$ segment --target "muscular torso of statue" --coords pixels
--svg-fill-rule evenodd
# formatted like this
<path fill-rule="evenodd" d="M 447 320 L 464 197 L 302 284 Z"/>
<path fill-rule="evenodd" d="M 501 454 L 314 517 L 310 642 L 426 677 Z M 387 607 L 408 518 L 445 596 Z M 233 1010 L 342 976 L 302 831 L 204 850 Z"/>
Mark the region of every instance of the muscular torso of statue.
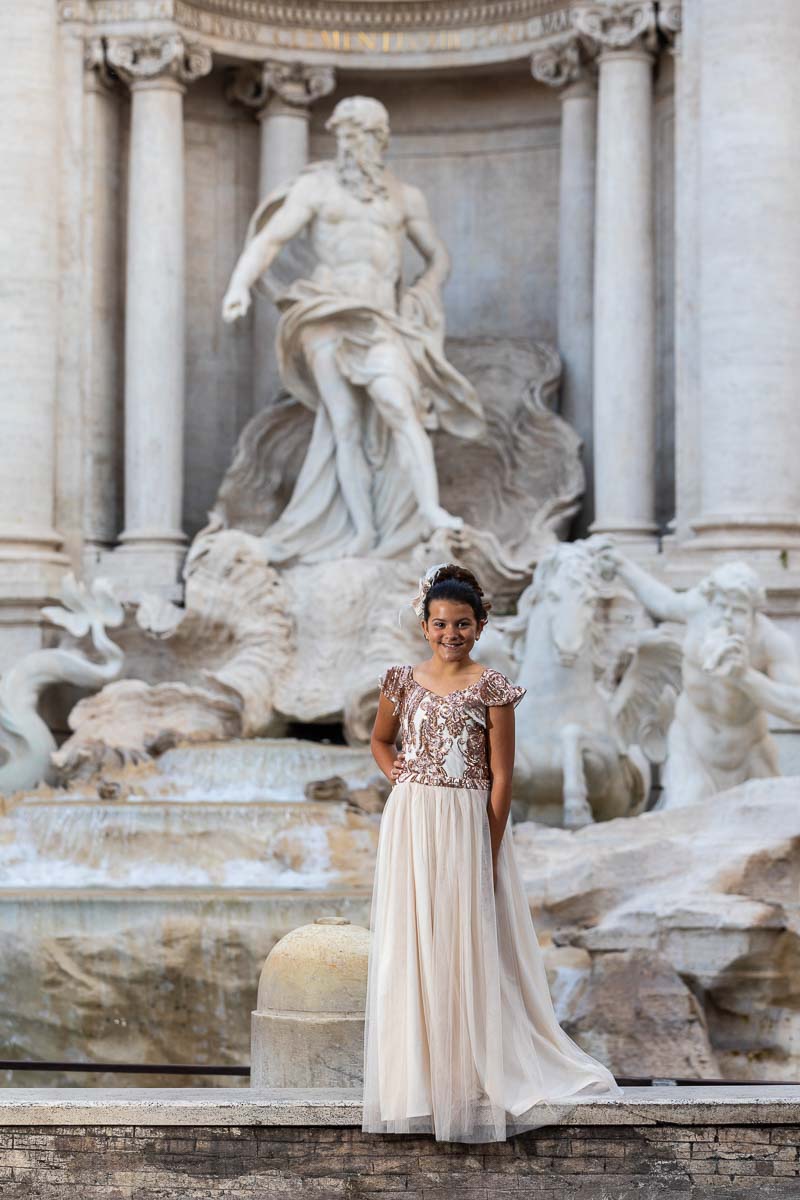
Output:
<path fill-rule="evenodd" d="M 320 286 L 391 311 L 397 311 L 397 286 L 400 276 L 406 219 L 405 188 L 396 179 L 386 178 L 389 196 L 363 201 L 346 190 L 332 171 L 319 199 L 315 204 L 309 230 L 311 244 L 318 261 L 312 277 Z"/>
<path fill-rule="evenodd" d="M 683 691 L 678 702 L 677 716 L 682 720 L 692 742 L 703 746 L 704 754 L 716 767 L 726 770 L 734 769 L 768 733 L 767 715 L 733 680 L 711 674 L 702 667 L 707 651 L 706 643 L 711 627 L 707 614 L 703 612 L 696 615 L 689 621 L 684 645 L 683 676 Z M 750 647 L 750 663 L 756 670 L 765 671 L 769 662 L 757 634 Z"/>

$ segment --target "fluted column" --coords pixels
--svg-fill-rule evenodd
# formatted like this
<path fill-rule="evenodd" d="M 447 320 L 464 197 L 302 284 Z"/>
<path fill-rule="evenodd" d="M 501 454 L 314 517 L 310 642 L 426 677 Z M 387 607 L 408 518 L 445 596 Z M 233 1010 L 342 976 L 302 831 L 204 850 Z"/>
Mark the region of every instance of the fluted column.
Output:
<path fill-rule="evenodd" d="M 559 205 L 558 280 L 558 346 L 563 364 L 561 395 L 561 413 L 583 438 L 583 455 L 586 474 L 586 495 L 580 519 L 583 533 L 593 519 L 594 496 L 593 403 L 593 295 L 597 96 L 593 68 L 586 62 L 576 38 L 569 38 L 546 48 L 532 57 L 531 68 L 534 78 L 557 89 L 561 102 L 561 137 Z"/>
<path fill-rule="evenodd" d="M 577 28 L 599 51 L 594 303 L 594 388 L 595 518 L 592 531 L 613 534 L 623 541 L 646 548 L 655 546 L 655 277 L 652 180 L 652 69 L 656 19 L 653 3 L 621 3 L 594 4 L 576 11 Z"/>
<path fill-rule="evenodd" d="M 245 66 L 234 72 L 228 92 L 229 100 L 241 103 L 255 111 L 260 125 L 259 200 L 263 199 L 282 184 L 291 180 L 307 165 L 309 153 L 309 132 L 311 109 L 313 102 L 331 93 L 335 85 L 335 73 L 333 67 L 267 61 L 259 67 Z M 256 295 L 254 306 L 254 406 L 257 410 L 273 399 L 280 386 L 274 347 L 277 318 L 275 307 L 267 297 Z"/>
<path fill-rule="evenodd" d="M 703 0 L 699 46 L 701 68 L 699 228 L 702 271 L 700 286 L 702 515 L 693 524 L 707 549 L 769 551 L 777 567 L 781 550 L 800 550 L 800 395 L 800 73 L 800 4 L 795 0 L 773 0 L 765 7 L 746 0 Z"/>
<path fill-rule="evenodd" d="M 146 38 L 110 39 L 107 50 L 109 66 L 129 85 L 132 97 L 128 198 L 127 271 L 125 325 L 125 528 L 118 553 L 132 558 L 127 573 L 138 586 L 167 586 L 176 582 L 186 536 L 182 532 L 185 323 L 185 259 L 183 99 L 186 84 L 211 71 L 211 53 L 204 47 L 188 46 L 179 34 Z"/>
<path fill-rule="evenodd" d="M 3 214 L 0 232 L 0 358 L 4 380 L 0 411 L 0 604 L 4 621 L 13 601 L 22 605 L 21 620 L 36 620 L 38 603 L 57 593 L 58 579 L 67 562 L 60 553 L 61 538 L 54 528 L 54 492 L 56 371 L 59 329 L 58 193 L 59 141 L 58 112 L 57 9 L 51 0 L 31 0 L 23 5 L 0 4 L 0 43 L 4 55 L 0 78 L 0 206 Z"/>

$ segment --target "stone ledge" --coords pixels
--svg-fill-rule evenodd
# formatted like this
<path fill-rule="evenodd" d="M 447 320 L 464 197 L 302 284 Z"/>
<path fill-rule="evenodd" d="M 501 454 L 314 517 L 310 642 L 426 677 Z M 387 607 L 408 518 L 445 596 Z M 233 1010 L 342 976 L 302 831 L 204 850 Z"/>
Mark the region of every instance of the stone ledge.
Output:
<path fill-rule="evenodd" d="M 263 1126 L 356 1126 L 361 1124 L 361 1092 L 356 1089 L 292 1089 L 178 1088 L 174 1089 L 118 1088 L 10 1088 L 0 1090 L 0 1126 Z M 752 1126 L 800 1124 L 800 1086 L 788 1085 L 741 1087 L 625 1087 L 622 1100 L 580 1099 L 561 1106 L 556 1124 L 568 1126 L 736 1125 Z"/>

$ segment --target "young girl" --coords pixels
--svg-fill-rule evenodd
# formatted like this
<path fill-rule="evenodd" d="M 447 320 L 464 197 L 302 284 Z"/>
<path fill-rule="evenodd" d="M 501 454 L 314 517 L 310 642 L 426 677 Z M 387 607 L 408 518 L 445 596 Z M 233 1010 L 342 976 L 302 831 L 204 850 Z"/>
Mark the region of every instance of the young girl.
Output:
<path fill-rule="evenodd" d="M 584 1052 L 560 1029 L 554 1013 L 541 955 L 515 858 L 508 823 L 514 755 L 514 709 L 526 691 L 470 657 L 486 623 L 488 606 L 474 574 L 448 563 L 427 573 L 416 606 L 432 657 L 417 666 L 392 666 L 383 677 L 371 748 L 380 769 L 394 783 L 381 822 L 371 914 L 372 941 L 366 1002 L 363 1131 L 387 1133 L 432 1133 L 441 1141 L 492 1142 L 555 1119 L 547 1103 L 585 1095 L 620 1095 L 611 1072 Z"/>

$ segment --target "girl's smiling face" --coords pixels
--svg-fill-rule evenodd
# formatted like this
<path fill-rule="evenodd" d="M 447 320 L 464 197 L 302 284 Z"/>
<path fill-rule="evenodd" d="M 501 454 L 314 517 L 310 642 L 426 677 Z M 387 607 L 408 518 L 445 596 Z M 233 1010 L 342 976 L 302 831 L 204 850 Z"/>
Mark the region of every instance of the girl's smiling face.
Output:
<path fill-rule="evenodd" d="M 422 628 L 428 639 L 434 656 L 445 662 L 451 663 L 467 659 L 482 630 L 484 622 L 478 622 L 470 604 L 456 601 L 436 599 L 430 603 L 428 619 L 422 621 Z"/>

